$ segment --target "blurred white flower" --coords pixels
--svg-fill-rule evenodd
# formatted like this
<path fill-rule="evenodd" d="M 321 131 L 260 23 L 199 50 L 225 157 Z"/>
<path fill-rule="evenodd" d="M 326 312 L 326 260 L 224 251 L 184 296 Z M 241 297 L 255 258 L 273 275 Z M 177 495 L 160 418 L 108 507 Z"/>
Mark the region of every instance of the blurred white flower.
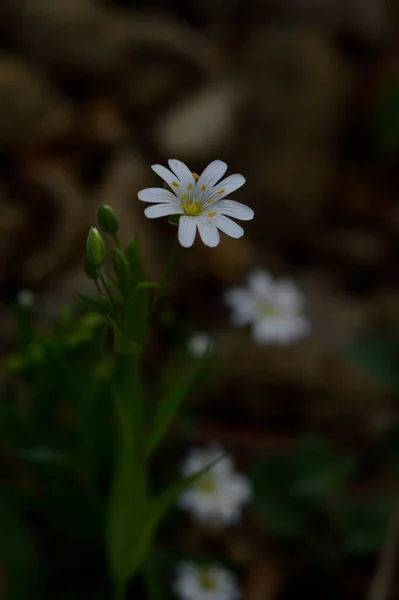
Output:
<path fill-rule="evenodd" d="M 216 564 L 205 566 L 200 566 L 190 562 L 184 562 L 179 566 L 176 579 L 174 585 L 174 590 L 177 596 L 182 600 L 238 600 L 240 595 L 235 575 L 229 571 Z"/>
<path fill-rule="evenodd" d="M 25 308 L 29 308 L 33 307 L 35 300 L 35 296 L 32 291 L 31 291 L 27 289 L 22 289 L 20 290 L 19 290 L 16 296 L 16 300 L 19 305 Z"/>
<path fill-rule="evenodd" d="M 230 217 L 245 221 L 253 219 L 254 211 L 244 204 L 225 198 L 231 193 L 235 191 L 245 183 L 245 178 L 239 174 L 234 174 L 220 181 L 227 169 L 227 164 L 219 160 L 215 160 L 209 164 L 200 176 L 191 172 L 185 164 L 175 158 L 168 161 L 170 170 L 158 164 L 152 165 L 152 169 L 165 181 L 170 189 L 158 188 L 149 188 L 142 190 L 138 193 L 139 200 L 154 204 L 143 211 L 148 218 L 157 218 L 165 216 L 180 215 L 178 233 L 179 242 L 184 247 L 191 247 L 194 242 L 197 228 L 204 244 L 211 247 L 217 246 L 220 240 L 219 229 L 233 238 L 240 238 L 244 233 L 243 228 L 233 221 Z"/>
<path fill-rule="evenodd" d="M 305 303 L 305 298 L 293 282 L 287 279 L 274 280 L 266 271 L 258 269 L 252 272 L 247 278 L 248 286 L 233 288 L 226 293 L 225 298 L 226 303 L 232 310 L 231 322 L 238 327 L 251 324 L 253 337 L 257 343 L 266 345 L 271 343 L 288 344 L 307 335 L 310 330 L 310 325 L 308 320 L 302 313 Z"/>
<path fill-rule="evenodd" d="M 198 472 L 220 458 L 215 464 L 179 497 L 178 504 L 181 508 L 189 511 L 197 522 L 209 523 L 218 526 L 233 524 L 240 520 L 243 506 L 252 498 L 252 487 L 250 481 L 244 476 L 235 472 L 233 458 L 225 454 L 222 448 L 217 444 L 212 444 L 205 448 L 192 448 L 182 464 L 181 472 L 183 476 L 188 476 Z"/>
<path fill-rule="evenodd" d="M 188 339 L 187 344 L 187 348 L 188 352 L 192 357 L 196 358 L 200 358 L 206 354 L 207 352 L 211 353 L 213 349 L 213 340 L 211 336 L 207 333 L 203 332 L 194 332 Z"/>

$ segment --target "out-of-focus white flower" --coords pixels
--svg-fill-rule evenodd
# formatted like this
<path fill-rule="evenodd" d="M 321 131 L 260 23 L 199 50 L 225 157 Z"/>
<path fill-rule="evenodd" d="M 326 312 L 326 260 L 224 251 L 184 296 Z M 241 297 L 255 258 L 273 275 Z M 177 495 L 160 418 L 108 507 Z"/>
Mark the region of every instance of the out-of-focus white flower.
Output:
<path fill-rule="evenodd" d="M 182 600 L 238 600 L 240 595 L 235 575 L 229 571 L 216 564 L 205 566 L 200 566 L 190 562 L 184 562 L 179 566 L 176 579 L 174 585 L 174 590 L 177 596 Z"/>
<path fill-rule="evenodd" d="M 243 505 L 249 501 L 252 495 L 252 487 L 250 481 L 244 476 L 235 472 L 233 458 L 223 453 L 223 449 L 217 444 L 212 444 L 204 448 L 192 448 L 182 464 L 181 472 L 183 476 L 192 475 L 200 471 L 220 458 L 215 464 L 179 497 L 178 504 L 181 508 L 189 511 L 198 522 L 208 523 L 218 526 L 227 525 L 238 522 L 241 516 Z"/>
<path fill-rule="evenodd" d="M 190 355 L 195 358 L 200 358 L 207 353 L 211 353 L 213 349 L 213 340 L 211 336 L 207 333 L 203 332 L 194 332 L 188 339 L 187 345 L 187 349 Z"/>
<path fill-rule="evenodd" d="M 191 247 L 195 240 L 197 228 L 204 244 L 211 247 L 217 246 L 220 240 L 219 230 L 234 238 L 240 238 L 244 233 L 243 228 L 233 221 L 230 217 L 245 221 L 253 218 L 254 214 L 253 210 L 245 205 L 230 199 L 225 199 L 229 194 L 235 191 L 245 183 L 245 178 L 239 174 L 234 174 L 220 181 L 227 169 L 227 164 L 219 160 L 215 160 L 208 165 L 200 176 L 191 172 L 185 164 L 175 158 L 168 161 L 170 170 L 158 164 L 152 165 L 152 169 L 164 180 L 170 189 L 158 188 L 149 188 L 142 190 L 138 193 L 139 200 L 154 204 L 143 211 L 148 218 L 155 218 L 174 215 L 181 215 L 179 222 L 178 237 L 180 244 L 184 247 Z"/>
<path fill-rule="evenodd" d="M 32 291 L 25 289 L 20 289 L 16 296 L 16 300 L 19 305 L 25 308 L 32 308 L 34 304 L 35 300 L 35 296 Z"/>
<path fill-rule="evenodd" d="M 248 283 L 247 287 L 239 287 L 233 288 L 226 293 L 225 298 L 226 303 L 232 310 L 231 318 L 233 325 L 240 327 L 248 324 L 252 325 L 253 338 L 257 343 L 266 345 L 271 343 L 288 344 L 307 335 L 310 329 L 309 321 L 302 313 L 305 303 L 305 298 L 292 281 L 285 279 L 275 280 L 266 272 L 260 269 L 252 272 L 247 279 Z"/>

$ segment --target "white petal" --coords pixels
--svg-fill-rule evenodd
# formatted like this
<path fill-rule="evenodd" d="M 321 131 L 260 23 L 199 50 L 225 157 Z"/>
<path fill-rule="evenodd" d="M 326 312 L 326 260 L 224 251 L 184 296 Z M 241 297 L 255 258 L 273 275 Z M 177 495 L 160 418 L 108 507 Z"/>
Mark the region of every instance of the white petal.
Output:
<path fill-rule="evenodd" d="M 197 219 L 197 226 L 202 240 L 204 244 L 210 247 L 215 247 L 219 244 L 220 238 L 218 230 L 215 223 L 213 222 L 212 218 L 201 218 L 201 217 Z"/>
<path fill-rule="evenodd" d="M 144 212 L 148 218 L 157 218 L 165 216 L 176 214 L 182 214 L 183 212 L 180 206 L 175 204 L 169 203 L 167 204 L 156 204 L 152 206 L 147 207 Z"/>
<path fill-rule="evenodd" d="M 227 235 L 233 238 L 238 239 L 244 235 L 244 231 L 242 227 L 227 217 L 222 215 L 216 215 L 214 219 L 216 226 Z"/>
<path fill-rule="evenodd" d="M 220 214 L 236 218 L 240 220 L 249 220 L 253 219 L 254 215 L 254 211 L 249 207 L 241 203 L 232 200 L 224 199 L 226 200 L 221 200 L 213 205 L 211 203 L 212 210 L 217 210 Z"/>
<path fill-rule="evenodd" d="M 179 192 L 180 190 L 181 194 L 188 193 L 189 199 L 194 198 L 194 193 L 196 181 L 188 167 L 182 162 L 176 159 L 169 159 L 168 162 L 169 166 L 176 175 L 179 181 L 180 185 Z M 191 190 L 188 188 L 191 183 Z"/>
<path fill-rule="evenodd" d="M 205 193 L 200 190 L 204 184 L 206 187 L 205 194 L 211 191 L 216 183 L 221 179 L 225 173 L 227 169 L 227 164 L 224 162 L 219 160 L 215 160 L 208 165 L 202 173 L 196 184 L 196 188 L 198 191 L 197 197 L 201 200 Z"/>
<path fill-rule="evenodd" d="M 180 182 L 174 173 L 169 170 L 161 165 L 157 164 L 151 166 L 152 170 L 164 180 L 171 188 L 176 194 L 179 198 L 185 191 L 181 191 L 181 186 Z M 172 184 L 178 184 L 177 185 Z"/>
<path fill-rule="evenodd" d="M 188 248 L 192 246 L 194 242 L 196 233 L 197 219 L 194 217 L 186 216 L 182 216 L 179 221 L 178 236 L 179 243 L 184 247 Z"/>
<path fill-rule="evenodd" d="M 142 190 L 138 194 L 138 199 L 145 202 L 162 203 L 173 202 L 178 203 L 180 200 L 169 191 L 162 188 L 147 188 Z"/>
<path fill-rule="evenodd" d="M 276 283 L 269 274 L 265 270 L 261 269 L 253 269 L 247 278 L 248 285 L 253 294 L 260 297 L 269 299 L 270 301 L 274 301 Z"/>
<path fill-rule="evenodd" d="M 246 180 L 242 175 L 238 174 L 233 174 L 228 177 L 219 183 L 215 186 L 211 190 L 206 192 L 203 200 L 207 200 L 210 198 L 216 199 L 220 199 L 225 197 L 231 193 L 235 191 L 244 185 Z"/>

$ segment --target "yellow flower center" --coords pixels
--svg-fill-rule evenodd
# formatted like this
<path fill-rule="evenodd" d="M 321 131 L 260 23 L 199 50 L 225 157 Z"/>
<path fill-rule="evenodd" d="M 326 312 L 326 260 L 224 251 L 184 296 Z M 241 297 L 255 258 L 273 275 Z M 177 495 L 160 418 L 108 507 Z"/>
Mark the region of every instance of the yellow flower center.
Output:
<path fill-rule="evenodd" d="M 186 203 L 181 203 L 180 205 L 183 209 L 186 215 L 190 216 L 194 216 L 198 215 L 201 211 L 201 206 L 199 201 L 197 200 L 192 201 L 194 202 Z"/>
<path fill-rule="evenodd" d="M 215 491 L 215 486 L 213 477 L 209 474 L 205 474 L 198 480 L 197 484 L 197 488 L 201 491 L 206 493 L 211 494 Z"/>
<path fill-rule="evenodd" d="M 214 577 L 212 577 L 212 574 L 209 569 L 205 568 L 204 568 L 201 574 L 199 579 L 200 587 L 204 590 L 215 590 L 217 586 L 216 582 Z"/>

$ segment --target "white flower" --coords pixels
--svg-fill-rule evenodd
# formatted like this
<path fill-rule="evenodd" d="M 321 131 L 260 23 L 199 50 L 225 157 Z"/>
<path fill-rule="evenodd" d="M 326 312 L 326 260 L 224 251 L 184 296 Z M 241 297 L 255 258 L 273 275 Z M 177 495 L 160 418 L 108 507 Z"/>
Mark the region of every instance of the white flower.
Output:
<path fill-rule="evenodd" d="M 198 522 L 209 523 L 219 526 L 235 523 L 240 520 L 243 505 L 250 500 L 252 493 L 251 482 L 245 477 L 235 472 L 232 456 L 226 455 L 218 444 L 213 444 L 206 448 L 192 448 L 183 463 L 181 471 L 183 476 L 188 476 L 200 471 L 222 456 L 222 458 L 181 495 L 178 501 L 180 507 L 190 512 Z"/>
<path fill-rule="evenodd" d="M 235 575 L 229 571 L 216 564 L 212 564 L 208 566 L 200 566 L 190 562 L 185 562 L 180 564 L 177 572 L 177 577 L 174 584 L 174 590 L 177 596 L 182 600 L 238 600 L 240 595 Z"/>
<path fill-rule="evenodd" d="M 232 310 L 232 323 L 236 326 L 252 325 L 253 339 L 260 344 L 267 344 L 271 343 L 288 344 L 308 334 L 310 327 L 308 319 L 302 313 L 305 302 L 305 298 L 292 281 L 287 279 L 273 280 L 268 273 L 262 270 L 255 270 L 248 276 L 248 286 L 233 288 L 226 293 L 225 300 Z"/>
<path fill-rule="evenodd" d="M 213 349 L 213 341 L 212 337 L 208 334 L 204 332 L 194 332 L 189 338 L 187 342 L 187 349 L 190 355 L 195 358 L 200 358 L 204 356 L 207 352 L 211 353 Z"/>
<path fill-rule="evenodd" d="M 180 244 L 184 247 L 191 247 L 194 242 L 197 228 L 202 240 L 207 246 L 214 247 L 218 245 L 220 239 L 218 229 L 234 238 L 240 238 L 244 233 L 243 228 L 228 217 L 232 217 L 241 220 L 251 220 L 254 215 L 254 211 L 245 205 L 230 199 L 225 199 L 229 194 L 235 191 L 245 183 L 244 177 L 239 174 L 233 174 L 220 181 L 227 169 L 227 164 L 219 160 L 215 160 L 209 164 L 200 176 L 191 172 L 185 164 L 175 159 L 168 160 L 170 170 L 158 164 L 152 166 L 153 170 L 163 179 L 174 193 L 162 188 L 149 188 L 142 190 L 138 193 L 138 199 L 155 204 L 145 209 L 145 215 L 149 218 L 155 218 L 173 215 L 181 215 L 179 222 L 178 237 Z"/>

